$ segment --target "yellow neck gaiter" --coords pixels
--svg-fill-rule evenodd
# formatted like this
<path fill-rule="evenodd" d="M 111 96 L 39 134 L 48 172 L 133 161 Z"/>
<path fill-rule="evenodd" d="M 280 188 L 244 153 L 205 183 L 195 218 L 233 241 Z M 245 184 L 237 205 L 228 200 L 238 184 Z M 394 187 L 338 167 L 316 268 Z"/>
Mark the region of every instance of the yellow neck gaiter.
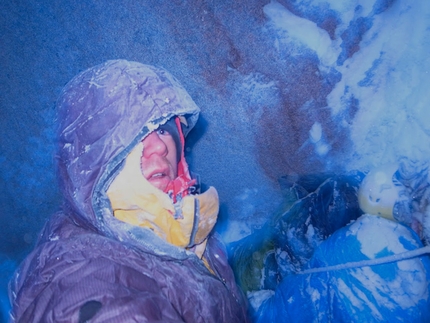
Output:
<path fill-rule="evenodd" d="M 216 223 L 219 209 L 219 201 L 216 189 L 211 187 L 205 193 L 196 195 L 188 195 L 174 205 L 166 193 L 151 185 L 142 175 L 140 167 L 140 160 L 143 144 L 139 143 L 126 158 L 124 167 L 114 179 L 107 191 L 115 217 L 124 222 L 134 225 L 147 228 L 166 241 L 179 247 L 191 249 L 201 258 L 205 249 L 207 237 Z M 175 213 L 180 215 L 178 219 L 173 218 Z"/>

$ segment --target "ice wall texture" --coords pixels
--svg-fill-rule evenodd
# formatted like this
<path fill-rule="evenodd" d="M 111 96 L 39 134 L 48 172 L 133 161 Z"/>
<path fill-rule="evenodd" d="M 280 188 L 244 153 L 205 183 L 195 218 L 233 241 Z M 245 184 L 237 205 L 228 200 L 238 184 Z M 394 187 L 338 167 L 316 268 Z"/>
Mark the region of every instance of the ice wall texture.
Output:
<path fill-rule="evenodd" d="M 221 219 L 226 220 L 218 228 L 229 242 L 250 233 L 277 209 L 282 200 L 277 180 L 283 175 L 359 169 L 365 171 L 376 165 L 396 161 L 403 156 L 418 160 L 428 160 L 430 147 L 429 70 L 430 1 L 373 0 L 219 1 L 178 0 L 165 2 L 152 0 L 132 1 L 28 1 L 18 0 L 0 2 L 0 68 L 0 174 L 1 178 L 0 201 L 2 206 L 0 252 L 5 261 L 18 261 L 30 250 L 44 221 L 59 205 L 54 168 L 55 100 L 64 84 L 80 71 L 109 59 L 123 58 L 164 67 L 180 80 L 203 111 L 201 120 L 190 137 L 188 150 L 191 168 L 200 175 L 203 182 L 217 187 L 222 202 Z"/>

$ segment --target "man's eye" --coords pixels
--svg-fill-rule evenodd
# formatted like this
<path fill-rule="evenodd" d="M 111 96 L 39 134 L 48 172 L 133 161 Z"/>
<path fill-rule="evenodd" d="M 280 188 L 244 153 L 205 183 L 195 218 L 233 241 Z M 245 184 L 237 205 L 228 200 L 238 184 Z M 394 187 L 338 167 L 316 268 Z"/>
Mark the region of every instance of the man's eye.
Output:
<path fill-rule="evenodd" d="M 158 129 L 157 133 L 160 135 L 168 135 L 169 134 L 167 130 L 163 129 Z"/>

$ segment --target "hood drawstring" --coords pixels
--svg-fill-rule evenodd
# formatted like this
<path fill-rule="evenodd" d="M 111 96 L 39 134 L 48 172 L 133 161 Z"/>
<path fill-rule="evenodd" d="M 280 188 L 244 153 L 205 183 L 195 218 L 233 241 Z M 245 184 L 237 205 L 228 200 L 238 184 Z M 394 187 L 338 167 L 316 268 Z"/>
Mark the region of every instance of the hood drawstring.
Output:
<path fill-rule="evenodd" d="M 196 180 L 191 178 L 187 163 L 186 162 L 184 154 L 185 145 L 185 141 L 179 117 L 175 117 L 175 122 L 178 129 L 181 146 L 181 150 L 180 159 L 178 163 L 178 176 L 168 184 L 164 192 L 168 194 L 172 201 L 174 205 L 175 209 L 175 214 L 173 215 L 175 219 L 182 219 L 183 217 L 181 209 L 182 199 L 186 196 L 194 193 L 195 189 Z"/>

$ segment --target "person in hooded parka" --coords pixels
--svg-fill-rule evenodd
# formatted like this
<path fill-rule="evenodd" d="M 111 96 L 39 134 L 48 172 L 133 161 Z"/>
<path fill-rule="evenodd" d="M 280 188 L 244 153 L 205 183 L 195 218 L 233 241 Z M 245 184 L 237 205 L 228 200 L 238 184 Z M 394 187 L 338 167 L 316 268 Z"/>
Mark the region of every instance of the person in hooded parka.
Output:
<path fill-rule="evenodd" d="M 81 73 L 65 86 L 57 103 L 59 123 L 58 162 L 60 182 L 65 201 L 62 211 L 51 217 L 42 232 L 35 248 L 20 266 L 10 285 L 10 294 L 12 305 L 11 322 L 218 322 L 247 322 L 247 308 L 245 299 L 236 284 L 222 244 L 213 230 L 218 214 L 219 204 L 217 192 L 212 186 L 203 193 L 199 192 L 197 183 L 190 175 L 184 156 L 184 138 L 197 122 L 199 109 L 178 81 L 163 69 L 124 60 L 112 60 L 91 68 Z"/>

